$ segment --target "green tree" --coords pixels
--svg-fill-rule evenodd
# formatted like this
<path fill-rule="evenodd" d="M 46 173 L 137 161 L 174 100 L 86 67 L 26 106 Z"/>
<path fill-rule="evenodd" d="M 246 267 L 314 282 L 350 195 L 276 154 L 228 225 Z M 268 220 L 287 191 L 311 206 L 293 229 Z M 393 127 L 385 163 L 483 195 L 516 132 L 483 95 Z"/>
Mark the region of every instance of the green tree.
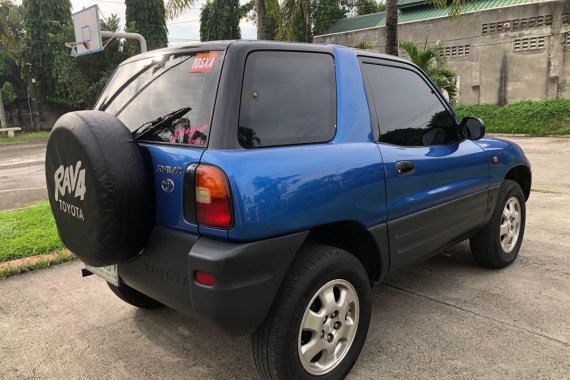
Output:
<path fill-rule="evenodd" d="M 25 84 L 20 74 L 21 70 L 20 66 L 22 58 L 22 54 L 23 32 L 21 18 L 21 6 L 16 5 L 10 0 L 0 0 L 0 83 L 11 82 L 15 87 L 15 91 L 19 96 L 23 96 L 25 92 Z"/>
<path fill-rule="evenodd" d="M 69 0 L 23 0 L 22 4 L 23 8 L 22 15 L 23 26 L 26 32 L 26 49 L 25 53 L 37 80 L 38 100 L 48 102 L 55 92 L 57 79 L 53 74 L 54 65 L 59 56 L 69 54 L 63 43 L 72 40 L 71 15 L 71 5 Z"/>
<path fill-rule="evenodd" d="M 243 9 L 240 7 L 239 0 L 210 0 L 201 8 L 200 21 L 200 37 L 202 41 L 237 39 L 241 38 L 241 33 L 239 25 L 240 20 L 243 14 Z"/>
<path fill-rule="evenodd" d="M 413 41 L 400 41 L 400 47 L 404 50 L 411 61 L 422 69 L 438 87 L 446 92 L 451 102 L 456 103 L 458 99 L 459 93 L 457 86 L 457 77 L 456 73 L 449 69 L 444 55 L 442 46 L 438 45 L 427 46 L 427 39 L 424 48 L 420 50 Z"/>
<path fill-rule="evenodd" d="M 127 49 L 124 43 L 116 39 L 105 42 L 107 47 L 101 52 L 74 58 L 68 54 L 59 56 L 55 63 L 54 72 L 58 79 L 55 95 L 52 101 L 71 109 L 88 109 L 93 107 L 99 95 L 117 66 L 123 61 L 133 55 L 138 53 L 138 49 Z M 112 15 L 108 18 L 101 20 L 101 29 L 114 32 L 119 31 L 120 20 L 116 15 Z"/>
<path fill-rule="evenodd" d="M 2 89 L 0 89 L 3 102 L 6 105 L 10 105 L 16 100 L 17 96 L 17 95 L 11 82 L 5 82 L 1 88 Z"/>
<path fill-rule="evenodd" d="M 450 9 L 448 15 L 450 18 L 455 19 L 459 17 L 464 9 L 465 5 L 474 0 L 453 0 L 449 3 L 448 0 L 428 0 L 428 2 L 436 7 L 441 8 L 445 7 L 449 5 Z"/>
<path fill-rule="evenodd" d="M 8 0 L 0 0 L 0 83 L 5 83 L 0 89 L 0 127 L 6 127 L 6 122 L 4 104 L 9 105 L 13 103 L 17 96 L 13 83 L 23 92 L 24 83 L 20 76 L 19 64 L 21 60 L 21 45 L 22 31 L 20 17 L 21 7 Z"/>
<path fill-rule="evenodd" d="M 20 44 L 23 33 L 22 28 L 20 15 L 21 11 L 21 6 L 17 5 L 11 0 L 0 0 L 0 47 L 1 45 L 0 53 L 4 57 L 8 54 L 15 54 L 17 55 L 21 48 Z"/>
<path fill-rule="evenodd" d="M 385 7 L 386 5 L 385 42 L 385 53 L 398 56 L 398 35 L 397 31 L 398 27 L 397 0 L 386 0 Z M 451 0 L 451 4 L 446 0 L 428 0 L 429 3 L 437 7 L 444 7 L 450 5 L 449 17 L 452 19 L 459 17 L 466 4 L 473 0 Z"/>
<path fill-rule="evenodd" d="M 165 7 L 166 9 L 166 15 L 168 19 L 173 19 L 181 15 L 185 9 L 192 7 L 196 2 L 193 0 L 168 0 Z"/>
<path fill-rule="evenodd" d="M 341 18 L 345 17 L 346 13 L 346 9 L 342 7 L 339 0 L 319 0 L 315 2 L 314 7 L 313 17 L 314 23 L 313 32 L 315 35 L 324 34 L 335 22 Z"/>
<path fill-rule="evenodd" d="M 263 19 L 263 40 L 275 40 L 277 35 L 277 30 L 280 19 L 280 6 L 278 0 L 264 0 L 265 16 Z M 251 0 L 248 4 L 242 7 L 252 8 L 250 12 L 246 12 L 247 19 L 256 24 L 258 32 L 258 39 L 260 39 L 259 30 L 259 25 L 257 1 L 255 0 Z"/>
<path fill-rule="evenodd" d="M 143 1 L 137 0 L 125 0 L 126 12 L 126 24 L 130 30 L 141 34 L 146 39 L 149 51 L 150 50 L 166 47 L 168 43 L 166 22 L 165 18 L 166 12 L 163 0 L 147 0 Z"/>
<path fill-rule="evenodd" d="M 357 0 L 356 2 L 357 14 L 360 15 L 364 15 L 379 12 L 380 10 L 379 4 L 374 0 Z"/>
<path fill-rule="evenodd" d="M 264 26 L 264 39 L 268 40 L 272 40 L 276 39 L 277 31 L 279 23 L 280 17 L 280 5 L 278 0 L 264 0 L 265 4 L 265 16 L 263 20 Z"/>
<path fill-rule="evenodd" d="M 312 7 L 311 0 L 284 0 L 281 5 L 280 20 L 280 24 L 278 28 L 277 38 L 280 40 L 312 42 Z"/>

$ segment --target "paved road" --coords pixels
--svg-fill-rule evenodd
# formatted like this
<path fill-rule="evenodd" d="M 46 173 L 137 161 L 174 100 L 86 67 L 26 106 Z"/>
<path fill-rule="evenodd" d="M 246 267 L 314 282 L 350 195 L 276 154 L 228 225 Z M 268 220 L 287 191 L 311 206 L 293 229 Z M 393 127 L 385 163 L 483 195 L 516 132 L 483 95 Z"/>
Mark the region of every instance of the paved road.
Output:
<path fill-rule="evenodd" d="M 0 210 L 8 210 L 20 208 L 43 199 L 47 199 L 47 195 L 44 172 L 45 150 L 46 142 L 36 142 L 32 143 L 7 145 L 0 145 Z"/>
<path fill-rule="evenodd" d="M 373 290 L 373 316 L 366 346 L 348 379 L 431 379 L 482 378 L 509 379 L 569 378 L 570 368 L 570 173 L 570 139 L 542 139 L 518 138 L 534 165 L 534 188 L 553 192 L 532 192 L 528 205 L 527 231 L 519 259 L 510 267 L 500 272 L 479 267 L 472 259 L 466 244 L 460 244 L 449 251 L 396 276 Z M 139 310 L 120 302 L 101 281 L 93 276 L 84 279 L 80 277 L 80 263 L 76 262 L 0 281 L 0 378 L 116 378 L 255 379 L 256 375 L 250 357 L 249 338 L 228 337 L 198 320 L 167 309 L 152 311 Z"/>

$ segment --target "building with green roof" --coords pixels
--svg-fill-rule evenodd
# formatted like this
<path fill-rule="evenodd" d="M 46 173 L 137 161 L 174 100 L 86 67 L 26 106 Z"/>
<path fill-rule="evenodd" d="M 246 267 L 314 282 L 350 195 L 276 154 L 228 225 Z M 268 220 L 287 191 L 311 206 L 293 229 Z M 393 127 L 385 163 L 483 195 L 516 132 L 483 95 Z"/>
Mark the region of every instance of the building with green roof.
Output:
<path fill-rule="evenodd" d="M 449 67 L 456 71 L 460 78 L 460 101 L 467 104 L 480 103 L 502 104 L 525 99 L 539 100 L 553 98 L 570 98 L 570 0 L 472 0 L 461 9 L 461 16 L 454 19 L 450 18 L 451 6 L 437 7 L 424 0 L 399 0 L 398 5 L 398 40 L 410 40 L 419 44 L 440 44 L 447 59 Z M 341 19 L 331 26 L 324 35 L 314 37 L 314 41 L 355 47 L 363 43 L 372 47 L 372 51 L 383 52 L 385 41 L 385 12 L 371 14 Z"/>

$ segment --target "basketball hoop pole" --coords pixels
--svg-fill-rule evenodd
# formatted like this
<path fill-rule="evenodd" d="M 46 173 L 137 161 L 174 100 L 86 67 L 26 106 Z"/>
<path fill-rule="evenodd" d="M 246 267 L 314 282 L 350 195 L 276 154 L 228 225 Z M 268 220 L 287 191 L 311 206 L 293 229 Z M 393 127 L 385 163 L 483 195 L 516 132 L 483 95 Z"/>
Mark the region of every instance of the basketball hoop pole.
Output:
<path fill-rule="evenodd" d="M 75 13 L 72 16 L 75 41 L 66 43 L 66 47 L 72 48 L 72 55 L 77 57 L 102 51 L 109 42 L 114 38 L 121 38 L 133 40 L 137 40 L 140 45 L 141 53 L 147 52 L 147 44 L 145 39 L 141 34 L 135 33 L 120 32 L 102 31 L 99 16 L 99 8 L 96 4 Z M 103 37 L 108 38 L 104 46 L 102 39 Z"/>
<path fill-rule="evenodd" d="M 140 43 L 141 53 L 143 53 L 147 52 L 147 45 L 146 40 L 141 34 L 135 33 L 117 32 L 105 31 L 101 31 L 101 36 L 107 38 L 122 38 L 127 39 L 136 40 Z"/>

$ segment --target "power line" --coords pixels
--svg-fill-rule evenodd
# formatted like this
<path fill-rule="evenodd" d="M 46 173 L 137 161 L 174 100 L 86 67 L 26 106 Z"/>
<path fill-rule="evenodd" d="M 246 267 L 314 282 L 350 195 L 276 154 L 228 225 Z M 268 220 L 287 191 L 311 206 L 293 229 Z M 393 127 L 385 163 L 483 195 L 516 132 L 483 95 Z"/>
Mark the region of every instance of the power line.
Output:
<path fill-rule="evenodd" d="M 507 44 L 513 43 L 517 39 L 521 37 L 515 37 L 514 39 L 502 41 L 486 43 L 474 44 L 470 47 L 480 47 Z M 546 38 L 559 35 L 570 34 L 570 32 L 560 32 L 556 33 L 552 33 L 544 35 L 534 36 L 527 36 L 534 38 Z M 66 42 L 64 41 L 50 41 L 34 40 L 34 41 L 25 42 L 33 44 L 35 43 L 58 44 Z M 168 40 L 182 41 L 197 41 L 197 39 L 186 38 L 180 37 L 172 37 Z M 439 43 L 446 42 L 451 42 L 456 40 L 454 39 L 450 39 L 448 40 L 438 40 Z M 374 47 L 380 47 L 384 48 L 386 45 L 371 45 Z M 241 28 L 244 29 L 250 29 L 248 28 Z M 434 42 L 428 42 L 429 43 L 436 43 Z"/>
<path fill-rule="evenodd" d="M 116 4 L 125 6 L 124 1 L 120 1 L 106 0 L 97 0 L 94 2 L 99 3 L 97 2 L 107 3 Z M 80 1 L 89 2 L 93 2 L 90 0 L 82 0 Z"/>
<path fill-rule="evenodd" d="M 126 6 L 124 2 L 125 1 L 115 0 L 96 0 L 95 3 L 100 3 L 98 2 L 114 4 L 125 6 Z M 198 2 L 194 2 L 196 3 L 192 6 L 187 8 L 186 10 L 188 10 L 199 9 L 196 7 L 201 6 L 202 6 L 206 3 Z M 92 3 L 94 1 L 90 0 L 82 0 L 80 1 Z"/>

